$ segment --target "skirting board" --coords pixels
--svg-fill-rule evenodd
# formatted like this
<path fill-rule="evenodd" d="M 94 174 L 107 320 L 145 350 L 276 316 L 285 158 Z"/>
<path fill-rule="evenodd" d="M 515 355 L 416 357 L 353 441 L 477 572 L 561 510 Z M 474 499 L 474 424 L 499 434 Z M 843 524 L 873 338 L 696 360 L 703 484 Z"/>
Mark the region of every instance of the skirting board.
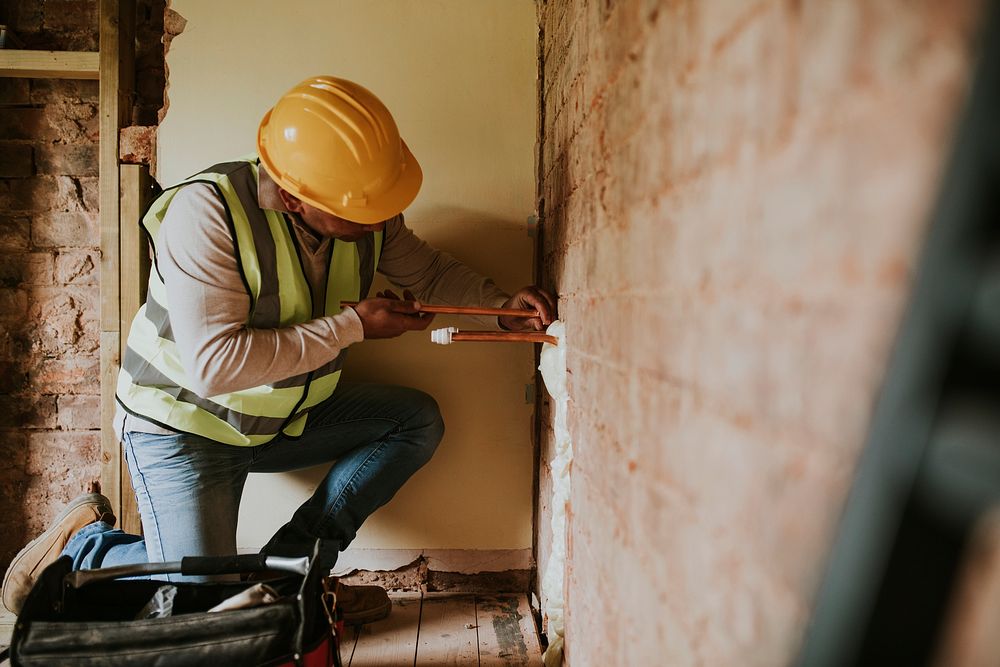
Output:
<path fill-rule="evenodd" d="M 487 550 L 461 549 L 349 549 L 340 555 L 332 573 L 338 576 L 345 576 L 356 571 L 393 571 L 407 566 L 422 558 L 426 561 L 428 570 L 438 572 L 448 572 L 462 574 L 476 574 L 486 572 L 502 572 L 514 570 L 529 570 L 534 566 L 531 549 Z"/>

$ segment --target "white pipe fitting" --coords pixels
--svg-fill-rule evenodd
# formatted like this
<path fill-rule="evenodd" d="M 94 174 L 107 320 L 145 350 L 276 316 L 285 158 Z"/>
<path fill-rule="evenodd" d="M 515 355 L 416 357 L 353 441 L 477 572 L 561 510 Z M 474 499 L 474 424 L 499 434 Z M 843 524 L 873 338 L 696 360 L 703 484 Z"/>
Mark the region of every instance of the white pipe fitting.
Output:
<path fill-rule="evenodd" d="M 431 341 L 436 344 L 447 345 L 452 343 L 452 335 L 460 330 L 456 327 L 447 327 L 431 331 Z"/>

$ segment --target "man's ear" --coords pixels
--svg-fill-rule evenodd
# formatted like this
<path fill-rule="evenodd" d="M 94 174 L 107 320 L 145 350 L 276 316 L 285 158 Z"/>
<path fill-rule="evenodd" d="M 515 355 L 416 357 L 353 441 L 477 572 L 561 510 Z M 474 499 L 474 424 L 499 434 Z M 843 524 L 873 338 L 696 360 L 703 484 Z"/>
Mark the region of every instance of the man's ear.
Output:
<path fill-rule="evenodd" d="M 296 197 L 280 187 L 278 191 L 280 199 L 288 211 L 301 214 L 303 211 L 303 203 Z"/>

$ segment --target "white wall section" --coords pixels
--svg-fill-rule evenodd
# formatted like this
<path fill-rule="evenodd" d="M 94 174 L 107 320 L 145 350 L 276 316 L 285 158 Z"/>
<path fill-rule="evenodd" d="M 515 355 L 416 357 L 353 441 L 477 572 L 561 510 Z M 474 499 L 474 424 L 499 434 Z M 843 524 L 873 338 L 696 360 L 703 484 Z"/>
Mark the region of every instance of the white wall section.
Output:
<path fill-rule="evenodd" d="M 425 173 L 423 190 L 405 215 L 418 234 L 513 291 L 531 281 L 532 243 L 524 227 L 534 208 L 534 145 L 536 134 L 537 24 L 534 1 L 470 2 L 463 0 L 340 0 L 336 2 L 215 0 L 174 0 L 171 6 L 189 21 L 168 52 L 170 109 L 159 131 L 160 181 L 166 185 L 217 162 L 253 151 L 258 122 L 274 100 L 299 80 L 321 72 L 352 79 L 371 89 L 387 104 Z M 533 379 L 531 346 L 519 344 L 439 348 L 422 332 L 391 341 L 367 342 L 352 348 L 344 376 L 350 380 L 403 384 L 425 390 L 439 400 L 448 428 L 434 459 L 384 508 L 365 524 L 354 545 L 365 549 L 526 549 L 532 542 L 532 405 L 526 404 L 524 386 Z M 251 476 L 242 502 L 239 548 L 252 549 L 265 541 L 320 481 L 323 469 L 281 475 Z M 468 322 L 440 316 L 434 327 Z"/>

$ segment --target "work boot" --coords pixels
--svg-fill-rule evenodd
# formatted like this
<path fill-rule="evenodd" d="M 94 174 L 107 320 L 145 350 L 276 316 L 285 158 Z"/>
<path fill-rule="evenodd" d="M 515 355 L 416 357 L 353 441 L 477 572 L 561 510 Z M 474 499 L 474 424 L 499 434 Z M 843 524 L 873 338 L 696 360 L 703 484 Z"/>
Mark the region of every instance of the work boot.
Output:
<path fill-rule="evenodd" d="M 348 586 L 339 583 L 336 592 L 337 605 L 342 611 L 344 623 L 348 625 L 360 625 L 381 620 L 389 615 L 391 608 L 391 602 L 385 590 L 379 586 L 369 585 Z"/>
<path fill-rule="evenodd" d="M 40 573 L 58 558 L 69 540 L 82 528 L 99 520 L 114 526 L 115 518 L 108 498 L 98 493 L 87 493 L 74 498 L 53 522 L 48 529 L 27 545 L 15 556 L 7 570 L 3 580 L 2 603 L 7 610 L 15 614 L 19 613 L 31 589 Z"/>

